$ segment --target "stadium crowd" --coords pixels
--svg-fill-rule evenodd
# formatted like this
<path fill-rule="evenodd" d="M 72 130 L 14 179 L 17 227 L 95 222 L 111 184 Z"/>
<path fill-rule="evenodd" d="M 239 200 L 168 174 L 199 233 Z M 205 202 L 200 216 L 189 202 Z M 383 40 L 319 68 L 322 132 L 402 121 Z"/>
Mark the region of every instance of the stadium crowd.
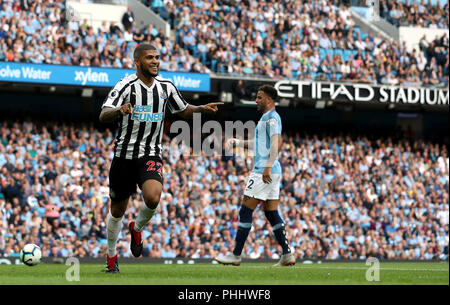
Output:
<path fill-rule="evenodd" d="M 396 26 L 414 26 L 430 28 L 440 28 L 444 29 L 449 27 L 449 6 L 448 1 L 443 1 L 437 0 L 433 1 L 429 0 L 404 0 L 400 1 L 386 0 L 379 0 L 380 16 L 384 18 Z"/>
<path fill-rule="evenodd" d="M 285 221 L 288 238 L 297 258 L 344 259 L 364 259 L 370 256 L 389 259 L 448 260 L 449 228 L 449 162 L 447 146 L 403 137 L 399 140 L 389 137 L 370 139 L 353 135 L 319 135 L 290 132 L 285 134 L 280 156 L 283 172 L 280 212 Z M 107 128 L 97 129 L 94 125 L 63 122 L 40 122 L 27 119 L 19 121 L 3 120 L 0 125 L 0 256 L 18 256 L 22 246 L 27 243 L 35 243 L 41 246 L 45 257 L 103 257 L 106 250 L 106 233 L 105 220 L 109 205 L 108 170 L 113 153 L 113 132 Z M 160 205 L 155 216 L 143 231 L 144 257 L 165 258 L 209 258 L 232 249 L 239 220 L 238 215 L 243 188 L 252 162 L 252 156 L 237 150 L 233 156 L 190 156 L 188 147 L 170 148 L 170 140 L 166 133 L 163 140 L 164 156 L 164 185 Z M 279 258 L 280 249 L 260 207 L 254 213 L 253 227 L 243 252 L 245 258 Z M 118 252 L 121 257 L 130 257 L 128 224 L 143 202 L 139 191 L 129 202 L 118 244 Z"/>
<path fill-rule="evenodd" d="M 436 38 L 428 49 L 408 52 L 405 45 L 383 39 L 380 34 L 364 33 L 355 25 L 349 9 L 339 1 L 244 1 L 237 3 L 230 1 L 168 1 L 154 0 L 150 6 L 177 29 L 176 36 L 176 43 L 193 55 L 214 72 L 238 75 L 259 75 L 272 78 L 301 78 L 335 80 L 384 84 L 426 85 L 448 85 L 448 35 Z M 183 64 L 189 69 L 190 63 Z"/>
<path fill-rule="evenodd" d="M 123 28 L 116 23 L 104 24 L 96 31 L 85 20 L 80 22 L 73 19 L 66 20 L 65 2 L 61 0 L 25 1 L 0 0 L 0 61 L 5 61 L 124 68 L 133 68 L 132 52 L 137 44 L 146 42 L 154 44 L 161 52 L 161 69 L 169 71 L 198 72 L 207 73 L 213 72 L 244 76 L 259 76 L 269 78 L 332 80 L 378 84 L 418 86 L 447 86 L 449 77 L 448 35 L 437 37 L 431 42 L 424 41 L 425 47 L 408 52 L 405 45 L 383 39 L 380 34 L 364 33 L 355 25 L 348 8 L 337 0 L 296 2 L 290 1 L 248 1 L 234 2 L 221 0 L 203 1 L 144 1 L 176 30 L 175 39 L 170 39 L 151 25 L 142 29 L 138 28 L 132 18 L 123 18 Z"/>

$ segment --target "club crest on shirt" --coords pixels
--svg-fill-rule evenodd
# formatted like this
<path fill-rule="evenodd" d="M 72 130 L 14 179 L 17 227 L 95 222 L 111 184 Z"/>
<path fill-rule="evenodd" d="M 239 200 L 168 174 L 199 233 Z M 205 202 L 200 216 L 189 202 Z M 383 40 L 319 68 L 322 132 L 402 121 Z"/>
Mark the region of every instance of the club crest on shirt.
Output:
<path fill-rule="evenodd" d="M 160 98 L 164 100 L 168 98 L 167 94 L 165 94 L 167 93 L 163 91 L 160 95 Z"/>
<path fill-rule="evenodd" d="M 268 120 L 268 124 L 272 127 L 275 127 L 277 123 L 276 119 L 272 119 L 274 118 Z"/>

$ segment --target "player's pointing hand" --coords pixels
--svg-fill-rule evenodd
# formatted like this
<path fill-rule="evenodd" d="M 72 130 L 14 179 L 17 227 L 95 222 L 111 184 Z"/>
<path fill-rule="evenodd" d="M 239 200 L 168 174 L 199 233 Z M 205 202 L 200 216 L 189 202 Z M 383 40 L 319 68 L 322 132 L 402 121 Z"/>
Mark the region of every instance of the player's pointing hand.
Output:
<path fill-rule="evenodd" d="M 216 103 L 210 103 L 203 106 L 203 113 L 210 114 L 214 114 L 218 111 L 218 107 L 219 105 L 223 105 L 225 103 L 218 102 Z"/>

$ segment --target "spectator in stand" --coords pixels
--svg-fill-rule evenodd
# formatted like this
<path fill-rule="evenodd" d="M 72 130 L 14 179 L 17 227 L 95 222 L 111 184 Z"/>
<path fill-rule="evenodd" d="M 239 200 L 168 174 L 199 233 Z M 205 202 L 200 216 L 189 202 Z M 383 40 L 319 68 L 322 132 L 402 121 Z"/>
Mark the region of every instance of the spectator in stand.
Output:
<path fill-rule="evenodd" d="M 380 16 L 387 19 L 391 23 L 398 27 L 401 26 L 418 26 L 430 28 L 448 28 L 449 24 L 448 14 L 449 8 L 448 1 L 429 1 L 421 0 L 419 4 L 418 1 L 413 1 L 399 2 L 392 0 L 380 0 L 379 6 L 380 8 Z"/>
<path fill-rule="evenodd" d="M 112 21 L 109 28 L 109 33 L 112 34 L 118 35 L 118 34 L 122 32 L 120 28 L 116 23 L 115 21 Z"/>
<path fill-rule="evenodd" d="M 134 15 L 134 14 L 131 9 L 131 7 L 128 7 L 127 10 L 122 17 L 122 24 L 126 32 L 129 29 L 133 27 L 133 23 L 135 22 Z"/>

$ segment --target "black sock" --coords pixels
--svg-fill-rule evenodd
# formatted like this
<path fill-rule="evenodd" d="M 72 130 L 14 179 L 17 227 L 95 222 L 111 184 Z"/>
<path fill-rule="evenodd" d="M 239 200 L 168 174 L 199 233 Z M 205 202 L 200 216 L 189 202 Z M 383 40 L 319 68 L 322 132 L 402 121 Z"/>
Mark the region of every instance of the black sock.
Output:
<path fill-rule="evenodd" d="M 274 211 L 267 211 L 266 210 L 265 215 L 269 221 L 273 228 L 273 230 L 275 237 L 282 248 L 283 253 L 281 254 L 286 254 L 291 253 L 291 252 L 286 236 L 285 225 L 282 220 L 277 210 L 272 210 Z"/>
<path fill-rule="evenodd" d="M 253 210 L 243 205 L 242 205 L 240 210 L 239 213 L 239 218 L 240 222 L 238 228 L 235 239 L 236 242 L 234 251 L 233 252 L 234 255 L 239 256 L 241 255 L 243 248 L 250 231 L 252 223 L 252 216 Z"/>

